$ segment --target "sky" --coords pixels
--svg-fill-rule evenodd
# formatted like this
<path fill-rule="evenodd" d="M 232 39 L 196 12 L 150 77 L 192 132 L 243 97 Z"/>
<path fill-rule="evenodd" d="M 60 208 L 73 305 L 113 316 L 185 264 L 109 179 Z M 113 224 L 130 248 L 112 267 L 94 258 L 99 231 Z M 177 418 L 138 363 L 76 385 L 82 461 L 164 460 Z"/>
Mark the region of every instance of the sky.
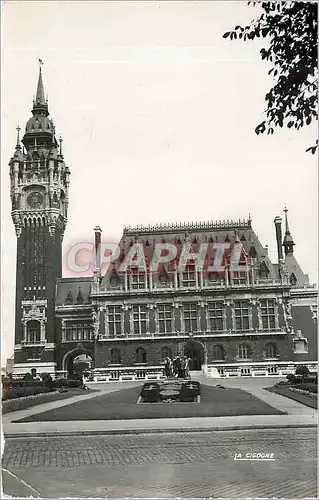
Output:
<path fill-rule="evenodd" d="M 38 57 L 43 60 L 43 79 L 57 133 L 62 135 L 64 158 L 71 171 L 70 202 L 64 250 L 77 241 L 93 241 L 93 227 L 100 224 L 105 240 L 119 240 L 123 226 L 146 223 L 247 218 L 251 214 L 253 228 L 263 245 L 268 245 L 271 261 L 276 262 L 276 242 L 273 220 L 287 205 L 291 232 L 295 242 L 295 254 L 304 272 L 309 274 L 311 282 L 317 282 L 317 157 L 304 151 L 315 142 L 316 130 L 313 126 L 299 130 L 276 130 L 275 135 L 255 135 L 254 128 L 264 119 L 265 95 L 274 81 L 267 73 L 270 67 L 260 57 L 260 41 L 246 42 L 223 39 L 222 34 L 240 24 L 247 25 L 259 11 L 242 1 L 187 2 L 83 1 L 51 2 L 3 2 L 2 7 L 2 160 L 1 171 L 2 247 L 2 361 L 13 353 L 16 238 L 11 217 L 9 172 L 8 163 L 14 152 L 17 123 L 23 128 L 30 116 L 38 75 Z"/>

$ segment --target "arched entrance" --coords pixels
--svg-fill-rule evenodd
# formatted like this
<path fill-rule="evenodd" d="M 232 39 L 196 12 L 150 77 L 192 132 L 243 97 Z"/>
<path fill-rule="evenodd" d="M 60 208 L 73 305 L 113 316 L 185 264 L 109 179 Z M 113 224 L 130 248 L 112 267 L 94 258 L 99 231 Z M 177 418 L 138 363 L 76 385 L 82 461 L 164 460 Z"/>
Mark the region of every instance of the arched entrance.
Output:
<path fill-rule="evenodd" d="M 87 350 L 83 349 L 74 349 L 66 354 L 63 359 L 63 370 L 66 371 L 68 376 L 74 375 L 76 374 L 82 376 L 83 372 L 91 370 L 94 366 L 94 360 L 93 353 Z"/>
<path fill-rule="evenodd" d="M 203 365 L 205 361 L 205 355 L 204 346 L 199 342 L 193 339 L 189 339 L 186 343 L 184 347 L 184 355 L 191 359 L 190 364 L 190 370 L 201 370 Z"/>

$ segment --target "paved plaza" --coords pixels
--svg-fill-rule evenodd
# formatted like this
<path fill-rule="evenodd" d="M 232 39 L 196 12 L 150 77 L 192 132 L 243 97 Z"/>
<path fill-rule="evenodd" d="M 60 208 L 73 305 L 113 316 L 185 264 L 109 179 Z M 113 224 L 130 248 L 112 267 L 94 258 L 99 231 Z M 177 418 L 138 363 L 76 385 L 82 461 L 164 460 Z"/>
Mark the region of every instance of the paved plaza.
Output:
<path fill-rule="evenodd" d="M 73 405 L 82 400 L 96 398 L 123 388 L 137 387 L 135 382 L 94 385 L 100 393 L 88 393 L 65 400 L 43 404 L 29 409 L 9 413 L 3 416 L 3 426 L 6 440 L 3 461 L 3 487 L 6 494 L 16 496 L 32 496 L 45 498 L 78 497 L 153 497 L 162 498 L 213 497 L 316 498 L 316 433 L 317 411 L 280 395 L 268 392 L 264 388 L 274 384 L 277 379 L 223 380 L 205 379 L 199 375 L 201 382 L 210 385 L 222 384 L 226 387 L 242 388 L 268 404 L 287 414 L 205 418 L 74 421 L 13 423 L 13 421 L 66 405 Z M 245 458 L 247 453 L 264 453 L 273 454 L 273 460 L 234 460 L 235 456 Z"/>
<path fill-rule="evenodd" d="M 59 498 L 67 496 L 86 497 L 183 497 L 229 497 L 233 498 L 252 497 L 311 498 L 316 497 L 316 429 L 269 429 L 265 430 L 226 431 L 222 432 L 176 433 L 117 436 L 97 436 L 37 438 L 12 438 L 7 440 L 2 466 L 21 480 L 4 472 L 4 491 L 10 495 L 29 494 L 46 498 Z M 234 460 L 235 454 L 272 453 L 275 460 L 264 461 Z"/>

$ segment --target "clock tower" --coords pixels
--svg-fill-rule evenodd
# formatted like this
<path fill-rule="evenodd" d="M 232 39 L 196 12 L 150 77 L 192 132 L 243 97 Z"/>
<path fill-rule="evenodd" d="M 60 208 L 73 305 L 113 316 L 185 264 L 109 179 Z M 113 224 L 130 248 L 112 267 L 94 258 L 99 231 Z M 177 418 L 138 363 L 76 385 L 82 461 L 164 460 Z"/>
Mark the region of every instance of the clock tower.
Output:
<path fill-rule="evenodd" d="M 56 280 L 62 275 L 62 242 L 67 220 L 70 172 L 64 161 L 62 150 L 62 139 L 57 143 L 53 121 L 49 116 L 48 105 L 44 92 L 41 65 L 40 67 L 36 95 L 33 103 L 32 116 L 27 122 L 24 135 L 20 144 L 20 127 L 17 128 L 17 142 L 14 154 L 9 163 L 11 184 L 12 217 L 17 238 L 16 298 L 14 365 L 13 374 L 18 376 L 28 372 L 34 367 L 38 373 L 45 372 L 53 373 L 56 369 L 55 351 L 56 347 L 55 298 Z"/>

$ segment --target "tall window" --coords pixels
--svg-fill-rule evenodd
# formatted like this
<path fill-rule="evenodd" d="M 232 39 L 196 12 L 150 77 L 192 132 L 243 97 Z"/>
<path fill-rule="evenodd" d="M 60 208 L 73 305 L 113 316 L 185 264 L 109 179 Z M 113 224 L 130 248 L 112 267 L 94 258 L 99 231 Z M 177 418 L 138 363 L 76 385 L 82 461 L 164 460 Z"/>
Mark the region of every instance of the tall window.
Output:
<path fill-rule="evenodd" d="M 170 304 L 158 304 L 157 309 L 158 313 L 159 327 L 159 332 L 162 333 L 171 333 L 172 331 L 172 305 Z"/>
<path fill-rule="evenodd" d="M 139 269 L 135 268 L 136 269 L 132 269 L 130 277 L 131 279 L 131 289 L 145 289 L 146 280 L 146 276 L 144 272 L 140 272 Z"/>
<path fill-rule="evenodd" d="M 40 322 L 35 320 L 32 320 L 27 322 L 27 342 L 34 343 L 39 342 L 40 340 Z"/>
<path fill-rule="evenodd" d="M 121 352 L 119 349 L 115 348 L 112 348 L 110 352 L 110 363 L 113 364 L 121 364 Z"/>
<path fill-rule="evenodd" d="M 134 334 L 145 334 L 147 330 L 147 309 L 145 305 L 135 305 L 132 307 L 133 319 L 133 324 Z"/>
<path fill-rule="evenodd" d="M 136 349 L 136 363 L 147 363 L 147 355 L 145 349 L 141 347 L 140 347 Z"/>
<path fill-rule="evenodd" d="M 278 351 L 277 346 L 273 343 L 268 343 L 265 348 L 265 357 L 268 359 L 272 359 L 277 358 Z"/>
<path fill-rule="evenodd" d="M 183 307 L 184 324 L 185 330 L 186 333 L 191 332 L 196 332 L 198 329 L 198 313 L 197 304 L 195 303 L 192 303 L 188 304 L 184 304 Z"/>
<path fill-rule="evenodd" d="M 212 331 L 219 331 L 224 329 L 223 303 L 220 301 L 212 302 L 208 303 L 208 322 L 209 320 L 208 328 Z"/>
<path fill-rule="evenodd" d="M 108 331 L 110 336 L 114 336 L 119 335 L 122 333 L 122 321 L 121 323 L 122 311 L 121 306 L 108 306 L 108 314 L 107 318 L 108 324 Z"/>
<path fill-rule="evenodd" d="M 234 308 L 235 306 L 235 329 L 238 330 L 249 330 L 249 303 L 246 301 L 235 301 Z"/>
<path fill-rule="evenodd" d="M 275 318 L 275 301 L 272 299 L 264 299 L 260 301 L 261 308 L 262 324 L 263 329 L 268 330 L 275 329 L 276 325 Z"/>
<path fill-rule="evenodd" d="M 185 287 L 195 287 L 196 285 L 196 274 L 195 265 L 187 265 L 185 268 L 184 272 L 182 274 L 182 285 Z"/>
<path fill-rule="evenodd" d="M 66 322 L 65 333 L 65 341 L 67 342 L 71 342 L 71 341 L 75 342 L 77 341 L 92 340 L 93 336 L 92 328 L 89 324 L 81 323 L 72 323 L 68 322 L 67 324 Z"/>
<path fill-rule="evenodd" d="M 238 358 L 243 360 L 250 359 L 252 358 L 251 350 L 248 344 L 240 344 L 238 350 Z"/>
<path fill-rule="evenodd" d="M 213 360 L 223 360 L 225 359 L 225 355 L 224 348 L 220 345 L 214 345 L 212 354 Z"/>
<path fill-rule="evenodd" d="M 168 357 L 172 359 L 172 350 L 168 347 L 166 346 L 161 349 L 161 357 L 163 360 Z"/>

